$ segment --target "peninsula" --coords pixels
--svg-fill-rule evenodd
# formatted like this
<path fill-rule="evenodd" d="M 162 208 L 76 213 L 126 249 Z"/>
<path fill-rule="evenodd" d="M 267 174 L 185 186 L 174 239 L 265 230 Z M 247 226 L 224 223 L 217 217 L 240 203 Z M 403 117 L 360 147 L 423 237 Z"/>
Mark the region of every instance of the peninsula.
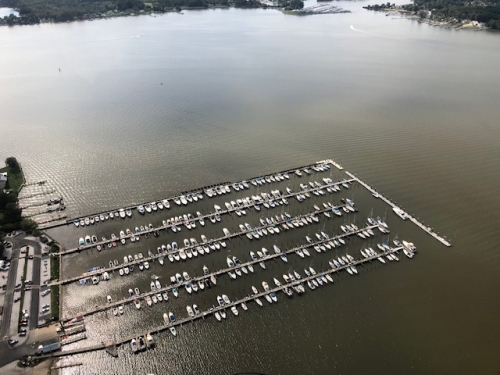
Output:
<path fill-rule="evenodd" d="M 472 28 L 475 29 L 487 29 L 500 30 L 500 0 L 476 1 L 454 0 L 416 0 L 411 4 L 397 6 L 391 3 L 370 5 L 363 7 L 368 10 L 382 11 L 388 14 L 399 14 L 415 20 L 437 26 L 452 27 L 458 29 Z"/>
<path fill-rule="evenodd" d="M 303 0 L 278 0 L 273 2 L 269 1 L 245 0 L 155 0 L 151 1 L 135 0 L 105 0 L 92 2 L 71 0 L 48 0 L 41 2 L 34 0 L 0 0 L 0 6 L 12 8 L 18 10 L 19 16 L 12 14 L 0 19 L 0 24 L 11 26 L 18 25 L 26 25 L 53 22 L 68 22 L 82 20 L 90 20 L 114 17 L 171 12 L 178 12 L 191 9 L 226 8 L 232 7 L 239 8 L 276 8 L 289 11 L 302 9 L 304 5 Z"/>

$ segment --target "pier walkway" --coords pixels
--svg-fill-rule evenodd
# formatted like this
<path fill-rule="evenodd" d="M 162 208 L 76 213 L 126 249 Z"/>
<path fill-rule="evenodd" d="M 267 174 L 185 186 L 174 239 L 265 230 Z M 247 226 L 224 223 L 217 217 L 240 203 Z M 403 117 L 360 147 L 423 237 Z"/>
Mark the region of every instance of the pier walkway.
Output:
<path fill-rule="evenodd" d="M 301 279 L 287 283 L 283 282 L 282 285 L 254 295 L 248 295 L 223 306 L 214 306 L 208 310 L 202 312 L 193 316 L 183 318 L 171 323 L 158 326 L 149 330 L 149 334 L 158 334 L 173 327 L 181 326 L 213 315 L 217 312 L 235 307 L 244 303 L 250 302 L 258 298 L 264 297 L 269 294 L 281 291 L 285 288 L 289 288 L 295 286 L 328 274 L 333 275 L 337 274 L 351 266 L 356 266 L 361 265 L 376 259 L 381 256 L 396 253 L 404 248 L 400 246 L 363 259 L 360 259 L 340 267 L 317 272 L 314 275 L 301 277 Z M 41 358 L 58 357 L 67 356 L 99 350 L 106 349 L 109 347 L 118 347 L 127 344 L 133 339 L 139 337 L 138 333 L 129 337 L 125 337 L 112 342 L 98 344 L 66 351 L 57 352 L 44 356 L 39 357 Z"/>
<path fill-rule="evenodd" d="M 175 254 L 187 249 L 191 249 L 211 243 L 213 243 L 231 239 L 237 237 L 241 237 L 252 232 L 252 230 L 261 230 L 273 225 L 262 226 L 252 227 L 252 229 L 233 233 L 228 235 L 213 239 L 208 240 L 207 243 L 203 243 L 195 245 L 191 245 L 186 247 L 180 247 L 177 251 L 164 252 L 156 254 L 152 256 L 144 257 L 140 259 L 134 259 L 133 261 L 126 263 L 121 263 L 112 267 L 104 267 L 91 272 L 87 272 L 83 274 L 76 276 L 52 282 L 48 286 L 57 285 L 63 285 L 83 279 L 101 275 L 105 272 L 111 272 L 116 271 L 126 266 L 137 265 L 146 261 L 153 261 L 158 258 L 167 256 L 170 254 Z M 289 218 L 279 221 L 275 221 L 274 225 L 278 226 L 287 223 L 300 220 L 309 217 L 326 212 L 332 212 L 332 207 L 318 210 L 312 212 L 308 212 L 304 214 Z M 338 205 L 337 207 L 340 209 L 347 205 Z M 295 227 L 288 229 L 291 230 L 295 229 Z"/>
<path fill-rule="evenodd" d="M 250 265 L 257 267 L 258 263 L 273 260 L 279 258 L 283 254 L 289 255 L 294 253 L 298 250 L 308 249 L 320 245 L 336 240 L 340 239 L 348 238 L 366 230 L 378 228 L 378 225 L 370 225 L 351 232 L 345 233 L 323 240 L 305 244 L 286 250 L 282 250 L 282 252 L 277 254 L 273 253 L 263 258 L 259 258 L 255 260 L 251 260 L 235 267 L 224 268 L 202 276 L 192 278 L 188 281 L 173 284 L 154 291 L 142 293 L 140 295 L 136 295 L 114 302 L 105 305 L 101 305 L 76 315 L 84 317 L 115 308 L 119 306 L 131 303 L 137 299 L 143 299 L 147 296 L 170 291 L 174 288 L 180 288 L 184 287 L 186 283 L 195 283 L 201 280 L 209 280 L 213 276 L 217 277 L 243 267 Z M 71 317 L 65 317 L 60 320 L 64 321 L 69 321 L 77 316 L 73 316 Z"/>
<path fill-rule="evenodd" d="M 122 237 L 113 239 L 109 239 L 91 244 L 73 248 L 57 253 L 51 253 L 54 255 L 58 255 L 62 256 L 85 250 L 94 248 L 98 246 L 105 246 L 109 243 L 114 242 L 119 242 L 122 238 L 126 240 L 130 239 L 132 237 L 153 233 L 157 231 L 168 230 L 174 225 L 183 225 L 181 221 L 170 225 L 157 227 L 150 229 L 146 229 L 138 233 L 126 234 Z M 341 185 L 343 183 L 351 183 L 357 179 L 350 179 L 332 183 L 313 188 L 301 190 L 290 194 L 284 194 L 279 197 L 273 197 L 272 200 L 293 198 L 300 194 L 311 193 L 330 187 Z M 230 214 L 238 210 L 255 207 L 255 203 L 249 204 L 247 203 L 235 208 L 219 210 L 214 213 L 211 213 L 190 219 L 189 220 L 190 222 L 208 219 L 215 214 L 224 215 Z M 243 232 L 244 235 L 247 232 Z M 238 235 L 236 234 L 232 236 Z"/>
<path fill-rule="evenodd" d="M 330 159 L 325 161 L 321 161 L 301 167 L 290 169 L 288 169 L 274 173 L 264 175 L 239 181 L 237 182 L 248 182 L 258 178 L 263 180 L 267 176 L 274 176 L 278 174 L 286 174 L 284 173 L 293 174 L 298 169 L 308 169 L 323 164 L 331 164 L 335 166 L 340 170 L 344 169 L 339 164 Z M 55 223 L 48 223 L 41 228 L 45 230 L 52 228 L 71 224 L 75 221 L 79 221 L 88 217 L 98 216 L 101 214 L 118 211 L 118 209 L 111 209 L 109 210 L 87 215 L 86 216 L 70 218 L 64 221 L 60 221 Z M 235 183 L 225 182 L 210 185 L 181 192 L 180 194 L 163 199 L 156 200 L 156 202 L 165 200 L 166 199 L 172 202 L 175 199 L 179 198 L 184 195 L 192 193 L 204 193 L 206 189 L 223 186 L 230 186 Z M 152 201 L 140 203 L 133 206 L 124 207 L 123 209 L 135 211 L 140 204 L 145 205 L 151 203 Z"/>
<path fill-rule="evenodd" d="M 401 210 L 407 217 L 411 221 L 420 228 L 437 240 L 446 246 L 451 246 L 451 243 L 441 236 L 433 231 L 431 227 L 426 226 L 413 216 L 407 213 L 387 198 L 350 172 L 346 171 L 345 173 L 364 187 L 373 194 L 393 208 Z"/>

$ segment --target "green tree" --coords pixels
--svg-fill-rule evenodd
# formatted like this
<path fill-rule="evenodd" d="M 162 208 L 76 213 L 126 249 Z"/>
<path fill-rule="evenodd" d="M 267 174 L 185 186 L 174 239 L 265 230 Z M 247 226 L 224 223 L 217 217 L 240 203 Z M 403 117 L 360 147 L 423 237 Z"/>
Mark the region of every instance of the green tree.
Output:
<path fill-rule="evenodd" d="M 20 171 L 20 166 L 16 158 L 14 157 L 9 157 L 5 160 L 5 164 L 15 173 L 19 173 Z"/>
<path fill-rule="evenodd" d="M 34 220 L 30 219 L 23 219 L 21 222 L 21 229 L 25 232 L 29 234 L 33 234 L 36 230 L 37 231 L 38 226 L 37 224 Z"/>
<path fill-rule="evenodd" d="M 304 5 L 303 1 L 301 0 L 291 0 L 290 3 L 290 7 L 295 10 L 299 9 L 303 9 Z"/>
<path fill-rule="evenodd" d="M 12 203 L 12 202 L 7 204 L 5 208 L 3 213 L 4 217 L 4 223 L 12 223 L 19 222 L 22 220 L 21 213 L 22 215 L 22 210 L 18 207 L 17 203 Z"/>

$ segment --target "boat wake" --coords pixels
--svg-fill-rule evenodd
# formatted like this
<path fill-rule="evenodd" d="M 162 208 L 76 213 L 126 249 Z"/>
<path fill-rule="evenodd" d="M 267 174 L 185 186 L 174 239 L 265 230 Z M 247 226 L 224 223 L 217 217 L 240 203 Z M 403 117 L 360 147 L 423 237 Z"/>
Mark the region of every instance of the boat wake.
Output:
<path fill-rule="evenodd" d="M 369 32 L 368 32 L 357 29 L 352 25 L 350 25 L 350 29 L 357 32 L 371 35 L 377 35 Z"/>

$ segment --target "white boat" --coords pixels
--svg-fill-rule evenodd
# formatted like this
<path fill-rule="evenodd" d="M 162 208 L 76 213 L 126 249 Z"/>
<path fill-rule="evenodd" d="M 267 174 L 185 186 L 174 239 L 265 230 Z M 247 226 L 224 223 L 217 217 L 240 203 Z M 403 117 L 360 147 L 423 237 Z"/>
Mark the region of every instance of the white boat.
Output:
<path fill-rule="evenodd" d="M 155 304 L 158 302 L 157 295 L 152 295 L 151 298 L 152 302 Z"/>
<path fill-rule="evenodd" d="M 193 310 L 191 306 L 187 305 L 189 306 L 186 306 L 186 311 L 187 309 L 188 314 L 190 317 L 194 317 L 194 315 L 195 315 Z"/>
<path fill-rule="evenodd" d="M 270 289 L 270 288 L 267 282 L 263 281 L 262 284 L 263 287 L 265 291 L 269 291 Z"/>
<path fill-rule="evenodd" d="M 257 304 L 262 307 L 263 306 L 262 301 L 258 298 L 256 298 L 254 299 Z"/>
<path fill-rule="evenodd" d="M 404 211 L 398 207 L 393 207 L 393 209 L 394 213 L 400 217 L 401 219 L 406 220 L 408 219 L 408 216 L 405 211 Z"/>
<path fill-rule="evenodd" d="M 220 312 L 215 312 L 215 313 L 214 315 L 217 320 L 217 321 L 221 322 L 222 319 L 219 313 Z"/>
<path fill-rule="evenodd" d="M 177 336 L 177 332 L 175 328 L 176 327 L 170 327 L 169 329 L 171 333 L 174 337 Z"/>
<path fill-rule="evenodd" d="M 134 304 L 136 308 L 136 309 L 140 309 L 141 307 L 140 301 L 137 299 L 134 300 Z"/>
<path fill-rule="evenodd" d="M 236 316 L 240 315 L 239 314 L 237 308 L 234 306 L 232 306 L 231 309 L 232 313 Z"/>
<path fill-rule="evenodd" d="M 230 304 L 231 302 L 228 296 L 224 294 L 223 293 L 222 298 L 225 304 Z"/>
<path fill-rule="evenodd" d="M 135 339 L 132 339 L 130 343 L 131 348 L 134 353 L 136 353 L 138 351 L 138 347 L 137 342 Z"/>

